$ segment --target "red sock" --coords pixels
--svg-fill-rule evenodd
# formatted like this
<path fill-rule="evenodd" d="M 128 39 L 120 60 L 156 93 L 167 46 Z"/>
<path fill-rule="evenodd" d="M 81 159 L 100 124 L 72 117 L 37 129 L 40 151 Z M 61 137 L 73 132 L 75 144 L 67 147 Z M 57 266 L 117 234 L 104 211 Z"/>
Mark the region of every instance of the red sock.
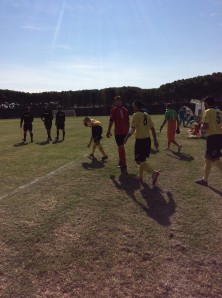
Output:
<path fill-rule="evenodd" d="M 119 158 L 122 165 L 125 166 L 126 164 L 125 150 L 124 147 L 118 147 L 119 154 Z"/>

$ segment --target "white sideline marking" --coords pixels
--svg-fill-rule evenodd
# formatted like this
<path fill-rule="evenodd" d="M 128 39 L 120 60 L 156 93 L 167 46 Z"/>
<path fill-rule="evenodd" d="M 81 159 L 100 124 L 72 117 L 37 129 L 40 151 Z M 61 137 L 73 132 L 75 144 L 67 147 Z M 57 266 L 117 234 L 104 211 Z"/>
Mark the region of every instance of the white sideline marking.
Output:
<path fill-rule="evenodd" d="M 36 183 L 40 181 L 44 180 L 44 179 L 54 175 L 61 170 L 62 170 L 70 165 L 74 164 L 75 163 L 73 160 L 72 162 L 68 162 L 68 163 L 50 172 L 43 176 L 36 178 L 33 180 L 25 184 L 20 186 L 14 190 L 10 192 L 5 194 L 0 197 L 0 201 L 19 192 L 19 191 L 23 190 Z"/>

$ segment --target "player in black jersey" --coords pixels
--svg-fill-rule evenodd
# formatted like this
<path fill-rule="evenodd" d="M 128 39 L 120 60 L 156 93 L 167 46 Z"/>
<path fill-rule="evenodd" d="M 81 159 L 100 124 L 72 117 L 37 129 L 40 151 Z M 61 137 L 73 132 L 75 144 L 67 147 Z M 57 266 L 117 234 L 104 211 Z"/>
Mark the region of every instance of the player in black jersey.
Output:
<path fill-rule="evenodd" d="M 47 133 L 48 136 L 47 141 L 48 142 L 52 141 L 51 135 L 51 131 L 53 116 L 52 112 L 48 106 L 47 107 L 46 105 L 45 110 L 41 116 L 41 118 L 44 123 Z"/>
<path fill-rule="evenodd" d="M 58 109 L 57 115 L 56 113 L 56 118 L 55 125 L 56 123 L 57 132 L 56 141 L 60 140 L 59 139 L 59 130 L 62 130 L 63 134 L 63 141 L 65 138 L 65 114 L 62 110 L 61 106 L 58 106 L 57 111 Z"/>
<path fill-rule="evenodd" d="M 22 114 L 20 124 L 21 129 L 23 124 L 23 126 L 24 136 L 23 141 L 26 142 L 27 131 L 29 131 L 31 140 L 32 143 L 33 141 L 33 135 L 32 130 L 33 126 L 32 125 L 33 119 L 34 119 L 32 114 L 30 112 L 30 107 L 27 107 L 25 112 Z"/>

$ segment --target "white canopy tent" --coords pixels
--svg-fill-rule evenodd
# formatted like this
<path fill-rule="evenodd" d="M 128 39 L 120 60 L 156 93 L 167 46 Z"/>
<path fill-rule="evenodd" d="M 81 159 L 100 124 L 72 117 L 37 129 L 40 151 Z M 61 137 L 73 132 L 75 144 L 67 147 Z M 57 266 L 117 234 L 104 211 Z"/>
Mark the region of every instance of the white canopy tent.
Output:
<path fill-rule="evenodd" d="M 191 103 L 195 105 L 195 115 L 198 115 L 198 110 L 201 110 L 202 114 L 203 113 L 205 109 L 203 101 L 196 99 L 191 99 L 190 103 Z"/>

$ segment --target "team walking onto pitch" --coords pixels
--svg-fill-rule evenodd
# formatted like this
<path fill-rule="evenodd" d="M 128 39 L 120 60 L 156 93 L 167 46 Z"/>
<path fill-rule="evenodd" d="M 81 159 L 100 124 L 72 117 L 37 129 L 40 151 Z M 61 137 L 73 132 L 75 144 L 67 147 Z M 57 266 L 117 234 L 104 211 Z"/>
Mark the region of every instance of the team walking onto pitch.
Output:
<path fill-rule="evenodd" d="M 144 172 L 151 173 L 152 186 L 156 185 L 160 172 L 154 169 L 147 161 L 150 155 L 151 149 L 151 134 L 152 136 L 155 149 L 158 150 L 159 146 L 153 121 L 150 115 L 143 107 L 141 101 L 135 101 L 133 104 L 134 113 L 130 122 L 128 109 L 123 106 L 122 98 L 119 96 L 114 97 L 114 106 L 111 110 L 106 136 L 108 138 L 112 138 L 112 129 L 114 125 L 114 135 L 117 146 L 118 156 L 117 166 L 123 171 L 127 172 L 127 162 L 125 146 L 129 138 L 135 134 L 134 155 L 135 162 L 138 166 L 138 179 L 142 184 L 144 180 Z M 203 114 L 202 121 L 198 111 L 200 131 L 206 137 L 206 147 L 204 171 L 203 178 L 196 180 L 196 183 L 203 186 L 208 186 L 208 179 L 213 165 L 222 172 L 222 163 L 220 159 L 222 147 L 222 112 L 215 107 L 214 97 L 208 96 L 202 100 L 205 106 L 205 110 Z M 185 128 L 184 114 L 186 110 L 184 106 L 179 112 L 179 118 L 176 111 L 172 109 L 171 103 L 166 104 L 165 118 L 160 128 L 160 133 L 167 122 L 167 146 L 164 150 L 169 150 L 172 143 L 177 147 L 177 154 L 181 154 L 182 145 L 176 141 L 176 134 L 180 134 L 180 126 L 182 122 Z M 88 157 L 93 160 L 95 159 L 95 152 L 97 148 L 101 154 L 101 162 L 108 160 L 108 156 L 105 152 L 101 143 L 103 130 L 102 122 L 86 116 L 83 121 L 84 126 L 91 128 L 91 135 L 90 140 L 87 146 L 89 149 L 92 145 L 92 150 Z M 34 118 L 30 110 L 29 106 L 21 116 L 20 126 L 23 130 L 23 141 L 26 142 L 27 138 L 27 133 L 29 132 L 31 142 L 33 142 L 33 122 Z M 65 114 L 60 105 L 58 106 L 55 118 L 56 133 L 55 142 L 59 141 L 59 133 L 62 132 L 62 142 L 65 138 Z M 53 119 L 53 113 L 47 105 L 41 116 L 43 122 L 47 133 L 47 144 L 52 140 L 51 131 Z"/>

